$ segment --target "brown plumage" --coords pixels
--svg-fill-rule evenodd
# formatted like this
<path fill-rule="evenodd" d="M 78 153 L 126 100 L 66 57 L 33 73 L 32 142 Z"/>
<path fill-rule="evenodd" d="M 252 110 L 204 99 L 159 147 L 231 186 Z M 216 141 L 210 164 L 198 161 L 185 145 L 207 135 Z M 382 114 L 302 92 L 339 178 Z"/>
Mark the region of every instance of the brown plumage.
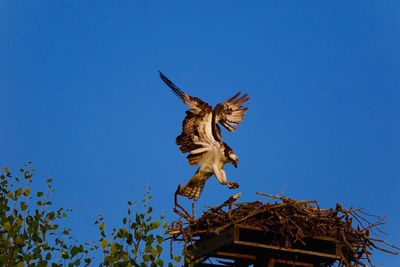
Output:
<path fill-rule="evenodd" d="M 237 167 L 238 159 L 231 148 L 227 144 L 222 142 L 222 137 L 218 122 L 229 131 L 234 131 L 239 124 L 244 118 L 244 113 L 248 110 L 242 106 L 250 99 L 245 95 L 238 93 L 229 99 L 217 105 L 214 109 L 207 103 L 196 97 L 189 96 L 175 85 L 164 75 L 160 71 L 160 77 L 172 90 L 189 108 L 183 121 L 182 126 L 182 133 L 176 138 L 176 142 L 180 149 L 184 153 L 190 153 L 187 158 L 190 165 L 201 165 L 193 176 L 179 191 L 179 193 L 191 199 L 197 200 L 204 186 L 206 180 L 214 174 L 220 183 L 226 185 L 230 188 L 237 188 L 239 184 L 228 181 L 223 168 L 226 163 L 231 163 Z"/>

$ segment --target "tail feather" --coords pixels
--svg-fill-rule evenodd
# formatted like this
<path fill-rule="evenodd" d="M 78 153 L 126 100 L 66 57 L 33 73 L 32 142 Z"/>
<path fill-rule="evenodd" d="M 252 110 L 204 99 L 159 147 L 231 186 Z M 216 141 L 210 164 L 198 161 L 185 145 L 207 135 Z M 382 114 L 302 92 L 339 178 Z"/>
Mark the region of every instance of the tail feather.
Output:
<path fill-rule="evenodd" d="M 199 181 L 195 183 L 194 183 L 191 181 L 190 181 L 182 187 L 180 189 L 179 194 L 195 201 L 198 199 L 204 187 L 205 183 L 205 181 Z"/>

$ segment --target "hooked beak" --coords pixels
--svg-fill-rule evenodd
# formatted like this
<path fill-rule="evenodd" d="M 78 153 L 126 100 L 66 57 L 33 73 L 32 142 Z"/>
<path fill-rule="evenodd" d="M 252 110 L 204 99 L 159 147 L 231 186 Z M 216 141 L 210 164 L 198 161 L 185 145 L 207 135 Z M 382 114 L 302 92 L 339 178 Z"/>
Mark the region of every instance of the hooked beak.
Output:
<path fill-rule="evenodd" d="M 239 160 L 237 157 L 236 160 L 233 161 L 233 164 L 236 169 L 238 166 Z"/>

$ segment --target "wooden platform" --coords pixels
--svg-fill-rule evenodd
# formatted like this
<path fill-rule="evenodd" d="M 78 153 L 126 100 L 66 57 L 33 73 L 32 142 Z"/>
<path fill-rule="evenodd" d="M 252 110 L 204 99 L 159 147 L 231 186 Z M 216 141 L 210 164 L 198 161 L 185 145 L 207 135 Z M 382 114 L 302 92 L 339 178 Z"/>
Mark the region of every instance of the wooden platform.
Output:
<path fill-rule="evenodd" d="M 196 241 L 194 245 L 189 247 L 188 250 L 194 260 L 204 257 L 221 259 L 229 259 L 234 262 L 234 266 L 251 266 L 249 265 L 269 267 L 298 266 L 311 267 L 331 264 L 340 258 L 340 247 L 338 242 L 334 238 L 320 237 L 308 237 L 303 239 L 304 243 L 300 242 L 290 243 L 284 240 L 279 240 L 279 244 L 286 244 L 282 246 L 273 245 L 272 235 L 264 230 L 236 224 L 217 235 Z M 223 265 L 213 265 L 203 263 L 196 266 L 225 266 Z"/>

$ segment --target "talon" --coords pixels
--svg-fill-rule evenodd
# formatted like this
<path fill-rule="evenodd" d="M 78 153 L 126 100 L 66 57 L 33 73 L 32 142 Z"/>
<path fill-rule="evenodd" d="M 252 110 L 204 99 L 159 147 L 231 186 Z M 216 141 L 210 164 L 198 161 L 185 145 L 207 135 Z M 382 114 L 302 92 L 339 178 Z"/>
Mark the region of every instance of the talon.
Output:
<path fill-rule="evenodd" d="M 239 183 L 235 182 L 229 182 L 227 185 L 229 189 L 234 189 L 239 188 Z"/>

